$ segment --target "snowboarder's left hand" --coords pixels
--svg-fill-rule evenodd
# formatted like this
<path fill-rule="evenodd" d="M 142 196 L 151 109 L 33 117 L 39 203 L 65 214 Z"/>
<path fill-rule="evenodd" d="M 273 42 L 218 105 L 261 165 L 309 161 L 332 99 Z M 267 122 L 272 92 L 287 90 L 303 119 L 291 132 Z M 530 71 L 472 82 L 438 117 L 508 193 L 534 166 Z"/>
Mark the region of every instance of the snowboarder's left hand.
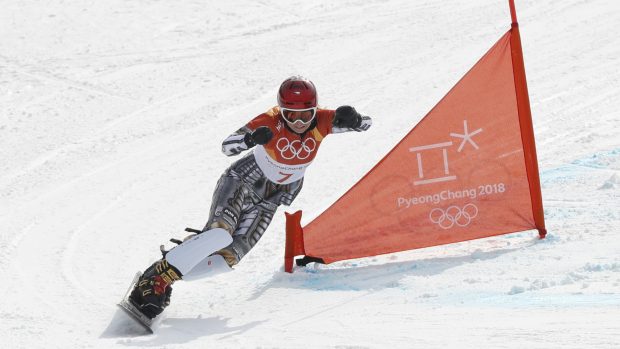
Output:
<path fill-rule="evenodd" d="M 354 107 L 348 106 L 341 106 L 336 109 L 334 120 L 333 122 L 334 126 L 341 128 L 349 128 L 354 129 L 360 126 L 362 121 L 362 116 L 356 111 Z"/>

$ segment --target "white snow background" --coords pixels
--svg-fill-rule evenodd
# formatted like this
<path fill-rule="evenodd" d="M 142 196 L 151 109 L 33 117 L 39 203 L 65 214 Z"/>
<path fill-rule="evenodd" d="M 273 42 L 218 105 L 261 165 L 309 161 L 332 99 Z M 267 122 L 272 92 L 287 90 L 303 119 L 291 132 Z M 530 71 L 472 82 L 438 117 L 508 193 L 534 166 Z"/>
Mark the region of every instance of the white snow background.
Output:
<path fill-rule="evenodd" d="M 304 209 L 304 223 L 324 210 L 390 150 L 510 27 L 508 0 L 241 1 L 61 1 L 1 1 L 0 9 L 0 348 L 620 348 L 620 114 L 620 2 L 613 0 L 516 0 L 537 144 L 548 237 L 540 241 L 534 231 L 296 270 L 294 274 L 283 273 L 284 220 L 282 208 L 258 246 L 230 273 L 205 280 L 175 283 L 172 302 L 154 335 L 142 336 L 114 307 L 134 275 L 160 256 L 158 246 L 172 237 L 183 238 L 185 226 L 203 228 L 217 178 L 233 160 L 219 152 L 222 139 L 274 103 L 278 84 L 291 74 L 304 74 L 317 84 L 321 105 L 333 108 L 346 103 L 375 118 L 371 131 L 329 136 L 306 176 L 305 188 L 289 211 Z"/>

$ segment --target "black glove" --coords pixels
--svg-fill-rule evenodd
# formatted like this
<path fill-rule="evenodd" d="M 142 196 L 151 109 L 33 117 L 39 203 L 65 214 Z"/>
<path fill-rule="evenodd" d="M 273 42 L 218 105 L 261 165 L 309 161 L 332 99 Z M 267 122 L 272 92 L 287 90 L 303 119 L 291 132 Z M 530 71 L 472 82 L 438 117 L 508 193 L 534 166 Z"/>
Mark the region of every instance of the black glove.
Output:
<path fill-rule="evenodd" d="M 258 144 L 263 145 L 269 142 L 273 136 L 273 133 L 269 127 L 265 126 L 262 126 L 257 128 L 257 129 L 250 133 L 246 133 L 244 137 L 244 141 L 249 148 L 253 147 Z"/>
<path fill-rule="evenodd" d="M 341 128 L 350 128 L 354 129 L 360 126 L 362 122 L 362 118 L 360 114 L 353 107 L 349 106 L 341 106 L 336 109 L 334 120 L 333 122 L 334 126 Z"/>

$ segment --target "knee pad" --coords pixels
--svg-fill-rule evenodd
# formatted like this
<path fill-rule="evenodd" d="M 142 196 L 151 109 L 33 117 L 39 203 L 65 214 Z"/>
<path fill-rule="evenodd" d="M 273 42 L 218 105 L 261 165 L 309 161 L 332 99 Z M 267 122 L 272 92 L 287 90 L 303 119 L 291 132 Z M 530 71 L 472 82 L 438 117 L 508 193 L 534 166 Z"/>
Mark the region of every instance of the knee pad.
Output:
<path fill-rule="evenodd" d="M 184 275 L 187 273 L 203 260 L 215 252 L 231 244 L 233 240 L 229 233 L 223 229 L 213 229 L 194 236 L 167 252 L 165 259 L 173 266 L 177 269 Z"/>
<path fill-rule="evenodd" d="M 218 254 L 214 254 L 204 259 L 191 269 L 187 274 L 183 276 L 183 280 L 190 281 L 213 276 L 226 272 L 231 271 L 232 269 L 224 258 L 224 257 Z"/>

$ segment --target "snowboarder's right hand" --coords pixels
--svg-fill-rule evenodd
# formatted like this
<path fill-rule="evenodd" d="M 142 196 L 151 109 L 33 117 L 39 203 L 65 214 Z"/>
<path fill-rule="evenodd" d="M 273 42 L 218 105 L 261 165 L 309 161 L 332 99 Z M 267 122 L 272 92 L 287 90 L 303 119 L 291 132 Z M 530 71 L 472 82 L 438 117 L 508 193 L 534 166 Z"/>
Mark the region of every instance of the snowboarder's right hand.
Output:
<path fill-rule="evenodd" d="M 261 126 L 252 132 L 245 135 L 244 140 L 247 146 L 250 148 L 258 144 L 263 145 L 269 142 L 273 136 L 273 133 L 269 127 L 265 126 Z"/>

